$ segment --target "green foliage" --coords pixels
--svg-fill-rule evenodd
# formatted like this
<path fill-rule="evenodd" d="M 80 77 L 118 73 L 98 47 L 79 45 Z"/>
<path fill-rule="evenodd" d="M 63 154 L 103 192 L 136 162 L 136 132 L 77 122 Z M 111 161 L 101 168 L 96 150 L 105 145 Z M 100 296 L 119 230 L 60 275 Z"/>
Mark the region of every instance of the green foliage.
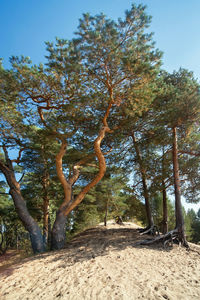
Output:
<path fill-rule="evenodd" d="M 6 251 L 8 247 L 9 248 L 21 249 L 25 249 L 30 252 L 30 241 L 26 231 L 25 230 L 16 212 L 13 204 L 10 198 L 6 195 L 1 195 L 0 193 L 0 235 L 1 233 L 0 240 L 0 252 Z M 6 191 L 1 188 L 0 192 Z"/>
<path fill-rule="evenodd" d="M 117 216 L 121 216 L 124 220 L 127 218 L 126 213 L 129 209 L 127 202 L 127 196 L 124 189 L 128 189 L 126 183 L 122 176 L 114 173 L 114 170 L 112 170 L 112 177 L 111 174 L 111 170 L 109 170 L 104 177 L 97 186 L 92 189 L 86 196 L 83 203 L 80 204 L 78 208 L 74 211 L 73 216 L 74 220 L 73 221 L 72 232 L 75 233 L 92 226 L 94 226 L 101 222 L 104 222 L 106 216 L 106 220 L 114 219 Z"/>
<path fill-rule="evenodd" d="M 151 203 L 152 213 L 154 220 L 155 223 L 158 227 L 161 232 L 162 232 L 163 213 L 163 201 L 161 193 L 157 193 L 154 195 L 152 195 L 151 199 Z M 167 197 L 167 204 L 168 222 L 168 230 L 170 231 L 174 229 L 175 227 L 175 210 L 174 206 L 171 201 Z"/>
<path fill-rule="evenodd" d="M 88 228 L 96 226 L 100 221 L 100 217 L 97 210 L 97 206 L 86 198 L 85 201 L 78 206 L 74 213 L 73 218 L 73 229 L 70 231 L 74 234 L 78 233 Z"/>
<path fill-rule="evenodd" d="M 28 57 L 11 57 L 11 70 L 4 70 L 0 61 L 0 133 L 1 147 L 7 147 L 8 155 L 16 157 L 19 151 L 19 157 L 13 162 L 16 175 L 21 178 L 21 190 L 29 211 L 42 229 L 43 224 L 45 200 L 50 205 L 49 214 L 52 226 L 56 217 L 56 213 L 63 200 L 63 188 L 59 181 L 56 173 L 55 158 L 63 141 L 67 143 L 66 152 L 62 162 L 63 171 L 67 181 L 73 173 L 73 167 L 80 160 L 90 155 L 92 159 L 81 167 L 79 179 L 73 186 L 74 197 L 92 180 L 98 171 L 97 159 L 94 153 L 93 144 L 102 125 L 110 127 L 111 131 L 105 138 L 102 144 L 102 151 L 106 152 L 113 146 L 113 151 L 107 157 L 107 171 L 102 181 L 88 192 L 84 200 L 68 217 L 67 224 L 68 236 L 105 220 L 120 216 L 125 220 L 136 220 L 146 224 L 145 207 L 141 200 L 144 192 L 141 180 L 141 170 L 145 176 L 147 191 L 151 200 L 152 213 L 156 224 L 162 224 L 162 200 L 160 192 L 172 184 L 171 139 L 171 128 L 178 127 L 179 149 L 183 152 L 179 155 L 181 175 L 184 180 L 183 190 L 189 202 L 198 202 L 200 189 L 199 174 L 199 159 L 200 155 L 191 156 L 188 152 L 192 151 L 199 155 L 199 121 L 200 101 L 199 85 L 191 72 L 183 69 L 171 74 L 160 70 L 162 52 L 155 48 L 151 33 L 147 33 L 151 18 L 146 14 L 144 5 L 132 5 L 130 10 L 126 11 L 123 19 L 111 20 L 101 13 L 95 17 L 85 13 L 79 23 L 75 38 L 70 40 L 56 38 L 55 43 L 47 42 L 46 64 L 33 65 Z M 26 245 L 25 234 L 8 195 L 0 195 L 0 211 L 1 231 L 10 247 L 18 247 L 20 236 Z M 191 211 L 186 214 L 186 226 L 189 240 L 199 242 L 199 216 Z M 174 207 L 168 199 L 169 230 L 174 229 Z M 134 134 L 141 156 L 139 159 L 130 137 Z M 106 123 L 104 117 L 109 105 L 109 117 Z M 5 163 L 5 156 L 0 152 L 0 162 Z M 7 186 L 0 186 L 2 192 L 7 190 Z"/>
<path fill-rule="evenodd" d="M 185 219 L 185 224 L 187 237 L 188 241 L 195 243 L 200 243 L 200 221 L 199 214 L 200 210 L 196 214 L 195 211 L 193 209 L 189 209 L 186 214 Z"/>
<path fill-rule="evenodd" d="M 135 223 L 139 223 L 144 226 L 148 225 L 147 224 L 146 215 L 145 206 L 135 195 L 132 189 L 128 188 L 125 194 L 127 206 L 128 206 L 127 209 L 124 214 L 125 220 L 130 221 L 128 220 L 135 222 Z"/>

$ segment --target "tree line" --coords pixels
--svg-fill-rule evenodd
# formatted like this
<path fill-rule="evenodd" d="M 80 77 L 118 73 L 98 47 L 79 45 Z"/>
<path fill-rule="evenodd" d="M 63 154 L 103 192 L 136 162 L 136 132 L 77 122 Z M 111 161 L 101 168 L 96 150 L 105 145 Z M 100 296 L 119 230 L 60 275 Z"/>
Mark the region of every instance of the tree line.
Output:
<path fill-rule="evenodd" d="M 19 237 L 18 231 L 25 236 L 28 232 L 34 253 L 44 252 L 48 247 L 52 249 L 60 249 L 64 247 L 68 234 L 80 230 L 86 223 L 95 224 L 103 220 L 106 226 L 107 217 L 121 216 L 126 219 L 136 218 L 146 225 L 144 232 L 154 234 L 158 225 L 164 234 L 163 240 L 177 238 L 184 246 L 188 247 L 184 224 L 184 213 L 181 203 L 181 193 L 185 196 L 188 202 L 199 202 L 199 118 L 200 100 L 199 85 L 192 72 L 182 69 L 175 71 L 171 74 L 161 69 L 162 54 L 155 46 L 152 33 L 147 30 L 151 20 L 144 5 L 132 5 L 131 9 L 126 11 L 123 19 L 111 20 L 102 14 L 94 16 L 85 13 L 80 21 L 74 38 L 70 40 L 56 38 L 54 43 L 46 42 L 46 63 L 35 65 L 26 57 L 10 57 L 11 69 L 0 68 L 0 111 L 1 115 L 0 130 L 1 143 L 0 162 L 0 170 L 5 180 L 1 181 L 0 191 L 1 217 L 1 236 L 12 236 Z M 188 220 L 188 227 L 199 228 L 199 215 L 191 211 Z M 172 206 L 167 196 L 167 191 L 173 191 L 175 196 L 175 207 Z M 190 237 L 198 240 L 195 228 Z M 15 211 L 11 203 L 10 196 L 13 200 Z"/>

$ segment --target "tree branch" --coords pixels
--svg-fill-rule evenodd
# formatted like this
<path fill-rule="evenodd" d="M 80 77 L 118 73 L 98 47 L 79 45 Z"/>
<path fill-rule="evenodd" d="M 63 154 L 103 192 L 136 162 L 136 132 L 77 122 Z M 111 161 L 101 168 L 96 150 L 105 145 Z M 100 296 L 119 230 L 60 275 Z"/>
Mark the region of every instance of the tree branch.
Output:
<path fill-rule="evenodd" d="M 71 199 L 71 186 L 66 179 L 64 173 L 63 174 L 62 161 L 64 154 L 65 156 L 67 145 L 67 141 L 64 139 L 62 139 L 62 143 L 60 149 L 60 150 L 56 156 L 56 167 L 57 175 L 63 187 L 64 191 L 64 201 L 62 205 L 60 206 L 65 206 Z"/>
<path fill-rule="evenodd" d="M 182 154 L 186 154 L 198 157 L 199 155 L 200 157 L 200 153 L 191 151 L 179 150 L 178 152 Z"/>
<path fill-rule="evenodd" d="M 94 151 L 99 163 L 99 170 L 97 174 L 93 180 L 85 186 L 82 190 L 77 196 L 74 201 L 70 201 L 65 209 L 65 212 L 64 212 L 66 216 L 83 200 L 84 196 L 88 193 L 90 189 L 96 185 L 103 177 L 106 171 L 106 163 L 104 155 L 102 151 L 101 150 L 101 143 L 104 138 L 106 133 L 111 131 L 109 127 L 108 126 L 107 119 L 109 115 L 111 107 L 112 107 L 113 103 L 112 98 L 111 100 L 106 111 L 102 122 L 104 126 L 101 128 L 97 137 L 94 142 Z M 78 173 L 79 172 L 75 173 L 78 174 Z"/>
<path fill-rule="evenodd" d="M 73 203 L 72 202 L 68 203 L 71 204 L 66 208 L 65 213 L 65 215 L 68 215 L 83 199 L 86 193 L 100 181 L 104 175 L 106 171 L 106 165 L 105 158 L 100 148 L 102 140 L 104 139 L 106 132 L 108 132 L 111 130 L 107 127 L 103 127 L 100 131 L 99 134 L 94 143 L 94 147 L 95 153 L 98 159 L 99 163 L 99 171 L 97 175 L 95 177 L 89 184 L 87 184 L 75 199 Z"/>
<path fill-rule="evenodd" d="M 18 165 L 20 162 L 22 151 L 26 150 L 24 149 L 26 148 L 21 148 L 19 151 L 17 159 L 14 159 L 10 161 L 17 163 Z"/>

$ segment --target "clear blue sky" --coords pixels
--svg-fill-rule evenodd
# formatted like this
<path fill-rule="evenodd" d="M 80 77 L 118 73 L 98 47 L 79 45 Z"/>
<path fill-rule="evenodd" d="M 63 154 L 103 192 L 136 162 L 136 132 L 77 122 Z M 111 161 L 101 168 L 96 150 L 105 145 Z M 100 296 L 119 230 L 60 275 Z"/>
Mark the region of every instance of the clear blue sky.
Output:
<path fill-rule="evenodd" d="M 78 20 L 84 12 L 89 12 L 94 15 L 101 12 L 105 13 L 108 17 L 116 19 L 123 16 L 125 10 L 130 8 L 132 2 L 137 4 L 141 3 L 147 5 L 147 13 L 153 17 L 150 29 L 155 33 L 154 38 L 156 42 L 156 47 L 164 52 L 163 61 L 163 68 L 170 72 L 183 67 L 193 71 L 196 77 L 200 80 L 200 0 L 146 0 L 142 1 L 120 0 L 0 0 L 0 55 L 4 60 L 4 67 L 9 67 L 9 57 L 12 55 L 22 55 L 29 56 L 34 63 L 44 62 L 45 48 L 44 41 L 54 41 L 56 36 L 69 39 L 72 38 L 78 24 Z M 196 205 L 194 208 L 200 207 Z"/>
<path fill-rule="evenodd" d="M 200 0 L 146 0 L 142 1 L 120 0 L 23 0 L 0 0 L 0 57 L 4 58 L 4 66 L 9 67 L 8 61 L 11 55 L 23 55 L 28 56 L 32 59 L 33 63 L 44 62 L 45 48 L 44 41 L 53 41 L 56 36 L 69 39 L 73 36 L 73 32 L 77 30 L 78 20 L 84 12 L 89 12 L 92 14 L 103 12 L 111 18 L 123 17 L 125 9 L 130 8 L 132 2 L 137 4 L 142 3 L 147 5 L 147 13 L 153 16 L 151 30 L 155 33 L 154 38 L 157 47 L 164 52 L 163 63 L 163 67 L 169 71 L 177 70 L 181 66 L 193 71 L 200 80 Z"/>

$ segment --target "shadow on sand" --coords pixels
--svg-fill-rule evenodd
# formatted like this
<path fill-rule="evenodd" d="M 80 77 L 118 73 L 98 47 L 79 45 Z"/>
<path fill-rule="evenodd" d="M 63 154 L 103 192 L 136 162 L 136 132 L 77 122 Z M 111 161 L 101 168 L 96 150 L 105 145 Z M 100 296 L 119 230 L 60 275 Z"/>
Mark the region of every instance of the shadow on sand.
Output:
<path fill-rule="evenodd" d="M 107 228 L 103 226 L 98 226 L 94 228 L 88 229 L 81 233 L 77 235 L 67 244 L 65 248 L 61 250 L 37 255 L 24 259 L 17 263 L 2 269 L 2 271 L 0 267 L 0 272 L 4 275 L 8 276 L 12 274 L 14 270 L 20 268 L 23 264 L 37 260 L 40 260 L 48 258 L 48 263 L 51 262 L 60 261 L 61 264 L 57 266 L 61 268 L 66 268 L 67 266 L 71 266 L 78 262 L 89 260 L 93 260 L 99 256 L 104 256 L 109 254 L 109 251 L 120 251 L 125 249 L 128 247 L 146 248 L 150 249 L 155 249 L 155 251 L 165 251 L 162 244 L 158 244 L 149 246 L 137 245 L 141 240 L 148 239 L 153 239 L 149 236 L 145 235 L 141 236 L 137 229 L 129 228 L 123 226 L 116 228 Z"/>

